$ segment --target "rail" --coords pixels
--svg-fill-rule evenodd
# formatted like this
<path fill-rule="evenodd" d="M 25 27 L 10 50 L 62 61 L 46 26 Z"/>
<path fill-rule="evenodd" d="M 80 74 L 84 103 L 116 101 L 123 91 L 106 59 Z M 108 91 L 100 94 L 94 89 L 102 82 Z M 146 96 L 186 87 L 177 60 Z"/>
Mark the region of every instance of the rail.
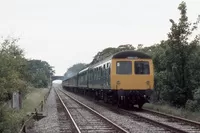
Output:
<path fill-rule="evenodd" d="M 143 111 L 151 113 L 156 114 L 170 118 L 179 120 L 184 122 L 190 124 L 200 127 L 200 122 L 195 121 L 187 119 L 172 115 L 160 112 L 148 109 L 143 109 Z"/>
<path fill-rule="evenodd" d="M 55 90 L 55 91 L 59 99 L 67 112 L 67 114 L 68 114 L 70 118 L 78 133 L 82 133 L 81 132 L 79 128 L 75 122 L 75 121 L 72 116 L 68 109 L 65 105 L 63 101 L 58 93 L 56 89 Z"/>
<path fill-rule="evenodd" d="M 173 126 L 168 125 L 158 121 L 156 121 L 148 117 L 143 116 L 139 114 L 135 113 L 131 111 L 123 110 L 125 109 L 121 109 L 119 110 L 130 115 L 132 115 L 144 120 L 145 122 L 145 120 L 148 121 L 153 124 L 161 127 L 165 129 L 169 130 L 173 132 L 180 133 L 188 133 L 188 132 Z"/>
<path fill-rule="evenodd" d="M 65 92 L 59 89 L 58 90 L 67 96 L 71 99 L 74 100 L 74 101 L 87 109 L 98 116 L 103 119 L 107 122 L 111 124 L 113 126 L 119 131 L 124 133 L 128 133 L 128 131 L 124 129 L 110 120 L 99 113 L 93 109 L 89 107 L 83 103 L 81 102 L 69 95 Z M 77 128 L 79 127 L 75 124 L 73 125 L 77 126 Z M 73 119 L 73 123 L 76 123 L 74 121 Z M 79 130 L 80 132 L 80 129 Z"/>

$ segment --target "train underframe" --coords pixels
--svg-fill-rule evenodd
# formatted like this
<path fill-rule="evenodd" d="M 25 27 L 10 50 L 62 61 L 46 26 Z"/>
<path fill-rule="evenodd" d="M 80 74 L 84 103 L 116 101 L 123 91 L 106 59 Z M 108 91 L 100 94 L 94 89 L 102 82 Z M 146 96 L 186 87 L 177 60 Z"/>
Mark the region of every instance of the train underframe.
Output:
<path fill-rule="evenodd" d="M 65 89 L 71 91 L 75 93 L 84 94 L 82 95 L 87 95 L 94 98 L 96 100 L 102 100 L 106 103 L 110 103 L 114 105 L 118 104 L 117 105 L 118 107 L 123 108 L 129 109 L 133 107 L 135 106 L 133 105 L 137 105 L 140 110 L 144 104 L 149 102 L 150 98 L 150 94 L 152 93 L 152 90 L 120 90 L 102 89 L 96 89 L 86 88 L 68 87 L 62 87 Z"/>

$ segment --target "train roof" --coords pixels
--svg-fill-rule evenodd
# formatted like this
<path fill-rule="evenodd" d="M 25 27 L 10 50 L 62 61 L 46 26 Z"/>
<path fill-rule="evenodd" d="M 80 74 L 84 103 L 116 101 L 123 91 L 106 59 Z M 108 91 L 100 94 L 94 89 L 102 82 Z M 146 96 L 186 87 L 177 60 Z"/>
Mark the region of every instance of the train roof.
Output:
<path fill-rule="evenodd" d="M 98 63 L 100 64 L 96 64 L 93 68 L 97 68 L 98 67 L 103 66 L 103 65 L 111 62 L 111 58 L 108 60 L 103 60 L 105 61 Z"/>
<path fill-rule="evenodd" d="M 74 75 L 68 77 L 63 80 L 64 81 L 68 80 L 69 79 L 73 78 L 77 76 L 77 72 L 76 74 L 72 74 Z"/>
<path fill-rule="evenodd" d="M 103 65 L 104 64 L 109 63 L 111 61 L 112 57 L 113 56 L 110 56 L 106 58 L 105 59 L 100 61 L 96 63 L 91 65 L 90 68 L 96 68 Z"/>
<path fill-rule="evenodd" d="M 146 59 L 150 59 L 152 58 L 148 55 L 144 53 L 138 51 L 128 50 L 129 51 L 125 51 L 119 52 L 113 55 L 112 59 L 121 58 L 130 58 L 128 57 L 135 58 Z"/>
<path fill-rule="evenodd" d="M 148 55 L 142 52 L 130 50 L 125 50 L 127 51 L 121 51 L 104 59 L 105 60 L 102 60 L 94 64 L 89 66 L 89 67 L 83 69 L 76 74 L 64 80 L 66 80 L 72 78 L 85 71 L 91 68 L 96 68 L 100 66 L 104 66 L 103 65 L 111 62 L 111 59 L 124 58 L 130 58 L 128 57 L 135 58 L 146 59 L 150 59 L 152 58 Z"/>
<path fill-rule="evenodd" d="M 128 57 L 133 58 L 147 59 L 151 59 L 152 58 L 148 55 L 142 52 L 130 50 L 125 50 L 127 51 L 121 51 L 106 58 L 105 59 L 98 62 L 94 64 L 89 66 L 89 68 L 95 68 L 103 65 L 107 63 L 111 62 L 111 59 L 122 58 L 130 58 Z"/>
<path fill-rule="evenodd" d="M 78 72 L 78 74 L 83 72 L 89 69 L 89 67 L 88 67 L 86 68 L 85 68 Z"/>

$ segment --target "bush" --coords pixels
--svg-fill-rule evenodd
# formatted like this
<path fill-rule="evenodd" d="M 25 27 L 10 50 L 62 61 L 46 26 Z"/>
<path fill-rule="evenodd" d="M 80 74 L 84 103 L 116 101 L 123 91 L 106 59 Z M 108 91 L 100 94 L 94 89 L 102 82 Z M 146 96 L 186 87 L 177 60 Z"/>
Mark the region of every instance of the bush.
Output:
<path fill-rule="evenodd" d="M 193 112 L 198 110 L 198 104 L 196 100 L 187 100 L 185 107 L 187 109 L 191 111 L 193 111 Z"/>
<path fill-rule="evenodd" d="M 199 106 L 200 102 L 200 89 L 197 89 L 194 93 L 194 98 L 198 103 Z"/>
<path fill-rule="evenodd" d="M 24 113 L 16 111 L 11 109 L 3 108 L 5 109 L 1 109 L 0 114 L 0 132 L 3 133 L 16 133 L 16 131 L 19 131 L 20 126 L 23 116 L 22 118 L 23 114 Z"/>

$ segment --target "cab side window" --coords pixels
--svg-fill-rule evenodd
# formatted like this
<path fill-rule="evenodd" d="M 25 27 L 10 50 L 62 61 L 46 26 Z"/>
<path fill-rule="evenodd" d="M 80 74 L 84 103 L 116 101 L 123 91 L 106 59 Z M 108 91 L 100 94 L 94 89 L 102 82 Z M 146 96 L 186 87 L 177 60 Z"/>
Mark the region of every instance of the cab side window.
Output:
<path fill-rule="evenodd" d="M 135 74 L 150 74 L 149 63 L 150 62 L 144 61 L 135 61 Z"/>

